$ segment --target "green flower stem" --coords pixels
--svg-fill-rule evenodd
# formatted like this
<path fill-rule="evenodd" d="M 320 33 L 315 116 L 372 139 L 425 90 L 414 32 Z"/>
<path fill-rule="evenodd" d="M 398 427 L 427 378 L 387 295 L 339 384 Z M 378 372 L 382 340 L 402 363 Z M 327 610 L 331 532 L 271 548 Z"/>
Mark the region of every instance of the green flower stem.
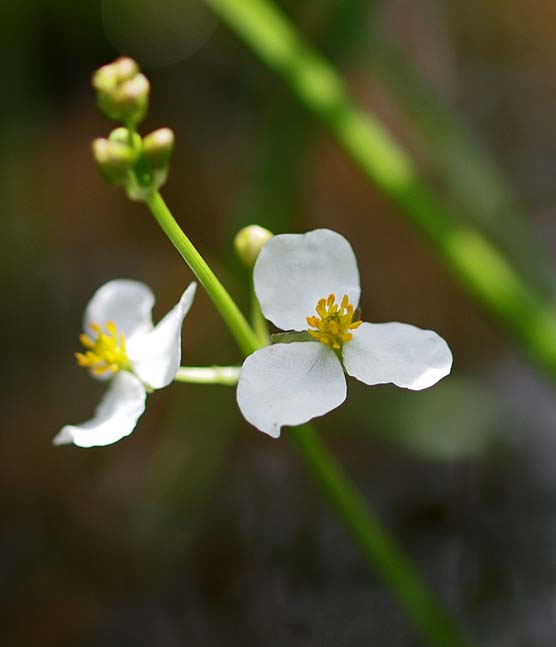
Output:
<path fill-rule="evenodd" d="M 250 308 L 251 322 L 253 329 L 260 341 L 262 346 L 266 346 L 270 344 L 270 337 L 267 323 L 262 312 L 260 305 L 254 290 L 253 282 L 251 280 L 250 293 Z"/>
<path fill-rule="evenodd" d="M 411 564 L 381 526 L 353 482 L 336 461 L 309 425 L 290 429 L 289 433 L 314 476 L 323 493 L 335 510 L 368 561 L 379 569 L 386 582 L 417 626 L 435 647 L 464 647 L 466 643 L 455 626 L 434 598 Z M 147 203 L 163 230 L 206 289 L 237 341 L 246 356 L 262 346 L 261 341 L 247 323 L 234 302 L 178 225 L 159 194 L 155 192 Z M 217 371 L 228 370 L 236 367 L 215 367 L 209 368 L 181 367 L 176 377 L 177 381 L 191 381 L 217 383 L 214 379 Z"/>
<path fill-rule="evenodd" d="M 248 355 L 262 345 L 258 338 L 233 300 L 213 272 L 177 223 L 159 192 L 153 192 L 148 197 L 145 202 L 169 239 L 193 272 L 217 308 L 243 353 Z"/>
<path fill-rule="evenodd" d="M 375 117 L 357 108 L 333 68 L 300 38 L 286 17 L 268 0 L 205 0 L 215 12 L 251 47 L 258 57 L 277 73 L 310 111 L 321 120 L 367 178 L 396 203 L 409 221 L 429 239 L 441 259 L 472 295 L 513 334 L 542 369 L 552 376 L 556 376 L 556 345 L 553 340 L 556 327 L 556 310 L 545 306 L 540 296 L 536 294 L 492 243 L 477 230 L 454 218 L 420 178 L 416 166 L 410 157 L 395 141 Z"/>
<path fill-rule="evenodd" d="M 173 381 L 185 383 L 230 385 L 233 386 L 237 384 L 239 378 L 240 366 L 211 366 L 209 367 L 180 367 Z"/>
<path fill-rule="evenodd" d="M 412 564 L 382 526 L 353 481 L 341 467 L 309 424 L 287 430 L 320 487 L 346 527 L 368 563 L 379 571 L 409 616 L 430 644 L 436 647 L 466 647 L 470 644 L 461 634 L 455 623 L 431 593 Z"/>

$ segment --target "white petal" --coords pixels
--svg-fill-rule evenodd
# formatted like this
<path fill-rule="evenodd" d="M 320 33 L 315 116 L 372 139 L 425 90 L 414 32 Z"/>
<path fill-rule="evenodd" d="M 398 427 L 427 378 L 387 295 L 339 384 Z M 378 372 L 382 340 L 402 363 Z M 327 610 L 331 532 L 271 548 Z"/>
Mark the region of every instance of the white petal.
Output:
<path fill-rule="evenodd" d="M 158 389 L 166 386 L 173 381 L 181 361 L 181 333 L 182 323 L 192 304 L 196 288 L 196 283 L 191 283 L 183 294 L 180 300 L 152 330 L 144 335 L 135 335 L 130 341 L 127 346 L 128 355 L 135 373 L 143 382 L 152 388 Z"/>
<path fill-rule="evenodd" d="M 155 301 L 155 297 L 149 287 L 141 282 L 125 279 L 112 280 L 99 288 L 94 294 L 88 304 L 85 312 L 83 325 L 86 333 L 91 333 L 90 324 L 95 323 L 103 327 L 109 320 L 115 323 L 119 331 L 123 332 L 128 340 L 137 334 L 143 334 L 152 329 L 151 311 Z"/>
<path fill-rule="evenodd" d="M 434 331 L 424 330 L 408 324 L 393 322 L 380 324 L 363 323 L 358 329 L 353 331 L 353 339 L 344 344 L 343 351 L 344 366 L 348 374 L 369 385 L 391 383 L 401 387 L 416 390 L 428 388 L 450 373 L 452 362 L 452 354 L 446 342 Z"/>
<path fill-rule="evenodd" d="M 341 364 L 332 350 L 317 342 L 295 342 L 288 344 L 277 344 L 260 349 L 248 357 L 244 363 L 240 373 L 237 394 L 238 405 L 245 419 L 260 430 L 274 437 L 278 437 L 282 425 L 295 426 L 306 422 L 313 418 L 324 414 L 340 405 L 346 399 L 346 382 Z"/>
<path fill-rule="evenodd" d="M 102 446 L 111 444 L 130 434 L 135 427 L 138 419 L 145 409 L 146 392 L 140 381 L 129 372 L 121 371 L 111 381 L 110 385 L 96 409 L 94 417 L 88 421 L 79 425 L 65 425 L 60 432 L 53 440 L 54 445 L 73 443 L 78 446 L 83 447 Z"/>
<path fill-rule="evenodd" d="M 321 229 L 302 234 L 287 234 L 274 236 L 265 244 L 254 267 L 254 281 L 255 291 L 265 317 L 284 330 L 307 330 L 306 316 L 314 315 L 315 307 L 319 299 L 328 297 L 332 293 L 340 301 L 345 293 L 356 308 L 359 302 L 360 290 L 359 274 L 354 253 L 348 241 L 338 233 L 325 229 Z"/>

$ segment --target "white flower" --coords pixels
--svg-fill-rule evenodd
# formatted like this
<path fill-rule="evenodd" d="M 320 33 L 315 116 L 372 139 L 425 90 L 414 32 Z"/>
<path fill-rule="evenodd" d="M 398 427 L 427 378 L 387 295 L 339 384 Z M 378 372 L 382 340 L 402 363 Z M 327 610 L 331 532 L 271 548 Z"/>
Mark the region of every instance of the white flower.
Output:
<path fill-rule="evenodd" d="M 452 355 L 446 342 L 435 332 L 396 322 L 375 324 L 352 321 L 360 296 L 359 274 L 353 249 L 344 237 L 325 228 L 301 235 L 289 234 L 274 236 L 264 246 L 254 267 L 254 285 L 264 316 L 282 330 L 304 331 L 309 340 L 275 344 L 258 350 L 246 359 L 241 370 L 237 393 L 239 407 L 246 420 L 270 436 L 278 437 L 282 426 L 300 425 L 339 406 L 346 399 L 346 382 L 344 372 L 369 385 L 391 383 L 404 388 L 420 390 L 431 386 L 451 372 Z"/>
<path fill-rule="evenodd" d="M 93 418 L 79 425 L 65 425 L 53 441 L 55 445 L 71 443 L 83 447 L 101 446 L 113 443 L 130 434 L 144 410 L 147 392 L 167 386 L 173 381 L 181 361 L 181 329 L 183 320 L 190 308 L 195 294 L 196 284 L 190 283 L 179 301 L 155 327 L 152 322 L 151 312 L 155 299 L 151 290 L 142 282 L 121 279 L 108 282 L 97 290 L 87 305 L 83 323 L 85 332 L 79 337 L 87 350 L 83 353 L 76 353 L 78 364 L 90 369 L 91 374 L 98 379 L 110 379 L 110 385 L 97 407 Z"/>

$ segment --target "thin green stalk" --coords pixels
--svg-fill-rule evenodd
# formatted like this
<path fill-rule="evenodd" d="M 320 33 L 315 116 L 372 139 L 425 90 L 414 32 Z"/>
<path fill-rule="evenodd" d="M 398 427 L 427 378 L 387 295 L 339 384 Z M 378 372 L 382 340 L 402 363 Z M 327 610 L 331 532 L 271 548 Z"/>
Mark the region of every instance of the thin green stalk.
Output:
<path fill-rule="evenodd" d="M 382 526 L 353 481 L 340 466 L 310 425 L 290 429 L 289 433 L 328 500 L 344 523 L 368 563 L 379 571 L 384 579 L 399 599 L 408 615 L 431 644 L 437 647 L 462 647 L 469 645 L 450 616 L 443 609 L 429 590 L 412 564 Z"/>
<path fill-rule="evenodd" d="M 159 192 L 153 192 L 146 200 L 147 205 L 163 230 L 204 288 L 220 313 L 243 353 L 247 355 L 261 346 L 258 338 L 233 300 L 218 279 L 175 220 Z"/>
<path fill-rule="evenodd" d="M 435 647 L 463 647 L 467 644 L 447 615 L 394 541 L 381 526 L 352 481 L 308 425 L 289 432 L 325 495 L 369 562 L 378 568 L 385 580 L 404 608 L 420 630 Z M 160 195 L 156 192 L 147 203 L 165 233 L 205 287 L 246 356 L 261 346 L 261 342 L 242 316 L 234 302 L 189 240 L 181 230 Z M 183 366 L 178 373 L 185 377 L 188 369 Z"/>
<path fill-rule="evenodd" d="M 251 280 L 250 293 L 251 325 L 253 329 L 263 346 L 270 344 L 270 337 L 267 322 L 262 312 L 259 302 L 255 293 L 254 287 Z"/>
<path fill-rule="evenodd" d="M 253 50 L 261 59 L 279 75 L 312 113 L 322 121 L 367 178 L 396 203 L 409 221 L 429 239 L 439 256 L 472 295 L 513 334 L 539 366 L 551 376 L 556 376 L 556 347 L 553 340 L 556 327 L 556 310 L 545 306 L 540 296 L 526 283 L 494 245 L 476 229 L 454 218 L 420 178 L 416 166 L 410 157 L 395 141 L 375 117 L 358 109 L 349 96 L 340 79 L 331 66 L 301 39 L 287 18 L 268 0 L 205 0 L 212 8 Z"/>
<path fill-rule="evenodd" d="M 206 384 L 229 385 L 233 386 L 237 384 L 239 378 L 240 366 L 221 366 L 199 367 L 188 367 L 179 367 L 174 381 L 183 383 Z"/>

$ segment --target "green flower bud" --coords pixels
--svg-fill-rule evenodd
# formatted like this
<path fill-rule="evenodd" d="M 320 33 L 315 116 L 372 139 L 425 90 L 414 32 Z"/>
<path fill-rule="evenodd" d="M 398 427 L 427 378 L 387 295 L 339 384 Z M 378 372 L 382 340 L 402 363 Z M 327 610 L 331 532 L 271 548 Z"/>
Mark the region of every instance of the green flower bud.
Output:
<path fill-rule="evenodd" d="M 150 87 L 148 79 L 139 71 L 139 67 L 135 61 L 127 57 L 121 57 L 112 63 L 101 67 L 93 75 L 92 84 L 97 92 L 97 100 L 100 110 L 110 119 L 123 122 L 127 126 L 134 129 L 147 113 Z"/>
<path fill-rule="evenodd" d="M 240 230 L 236 235 L 234 241 L 234 246 L 238 256 L 245 266 L 249 268 L 253 267 L 261 250 L 264 245 L 273 235 L 270 231 L 257 225 L 250 225 Z"/>
<path fill-rule="evenodd" d="M 174 143 L 174 136 L 171 130 L 165 128 L 155 131 L 143 139 L 138 133 L 131 131 L 124 127 L 118 127 L 112 131 L 107 139 L 98 139 L 93 142 L 93 151 L 96 162 L 104 177 L 114 184 L 124 185 L 128 197 L 135 201 L 143 201 L 150 195 L 164 184 L 167 179 L 169 167 L 169 162 Z"/>
<path fill-rule="evenodd" d="M 141 138 L 139 134 L 134 132 L 132 134 L 126 127 L 119 127 L 113 130 L 112 130 L 108 137 L 109 141 L 124 144 L 129 147 L 136 157 L 138 155 L 141 149 Z"/>
<path fill-rule="evenodd" d="M 170 129 L 162 128 L 151 133 L 135 144 L 140 151 L 132 175 L 126 185 L 126 190 L 129 198 L 138 201 L 143 201 L 154 191 L 158 190 L 167 180 L 169 168 L 169 163 L 174 144 L 174 134 Z M 116 129 L 114 136 L 120 137 L 120 129 Z"/>
<path fill-rule="evenodd" d="M 161 128 L 151 133 L 143 138 L 143 153 L 154 169 L 166 169 L 173 151 L 175 141 L 174 134 L 169 128 Z"/>
<path fill-rule="evenodd" d="M 117 184 L 121 184 L 125 182 L 126 178 L 134 163 L 134 156 L 133 151 L 129 145 L 104 139 L 95 139 L 92 144 L 93 155 L 100 171 L 105 178 L 112 183 Z"/>
<path fill-rule="evenodd" d="M 112 90 L 117 86 L 118 80 L 117 72 L 114 65 L 104 65 L 93 73 L 92 80 L 92 85 L 97 92 L 108 92 Z"/>
<path fill-rule="evenodd" d="M 98 91 L 106 92 L 111 90 L 116 87 L 119 83 L 130 80 L 140 71 L 137 63 L 132 59 L 128 57 L 120 57 L 110 64 L 104 65 L 93 73 L 92 82 L 94 88 Z"/>
<path fill-rule="evenodd" d="M 126 56 L 122 56 L 115 60 L 113 64 L 114 67 L 118 76 L 119 81 L 125 81 L 130 80 L 137 75 L 140 71 L 139 66 L 135 60 L 131 58 Z"/>

